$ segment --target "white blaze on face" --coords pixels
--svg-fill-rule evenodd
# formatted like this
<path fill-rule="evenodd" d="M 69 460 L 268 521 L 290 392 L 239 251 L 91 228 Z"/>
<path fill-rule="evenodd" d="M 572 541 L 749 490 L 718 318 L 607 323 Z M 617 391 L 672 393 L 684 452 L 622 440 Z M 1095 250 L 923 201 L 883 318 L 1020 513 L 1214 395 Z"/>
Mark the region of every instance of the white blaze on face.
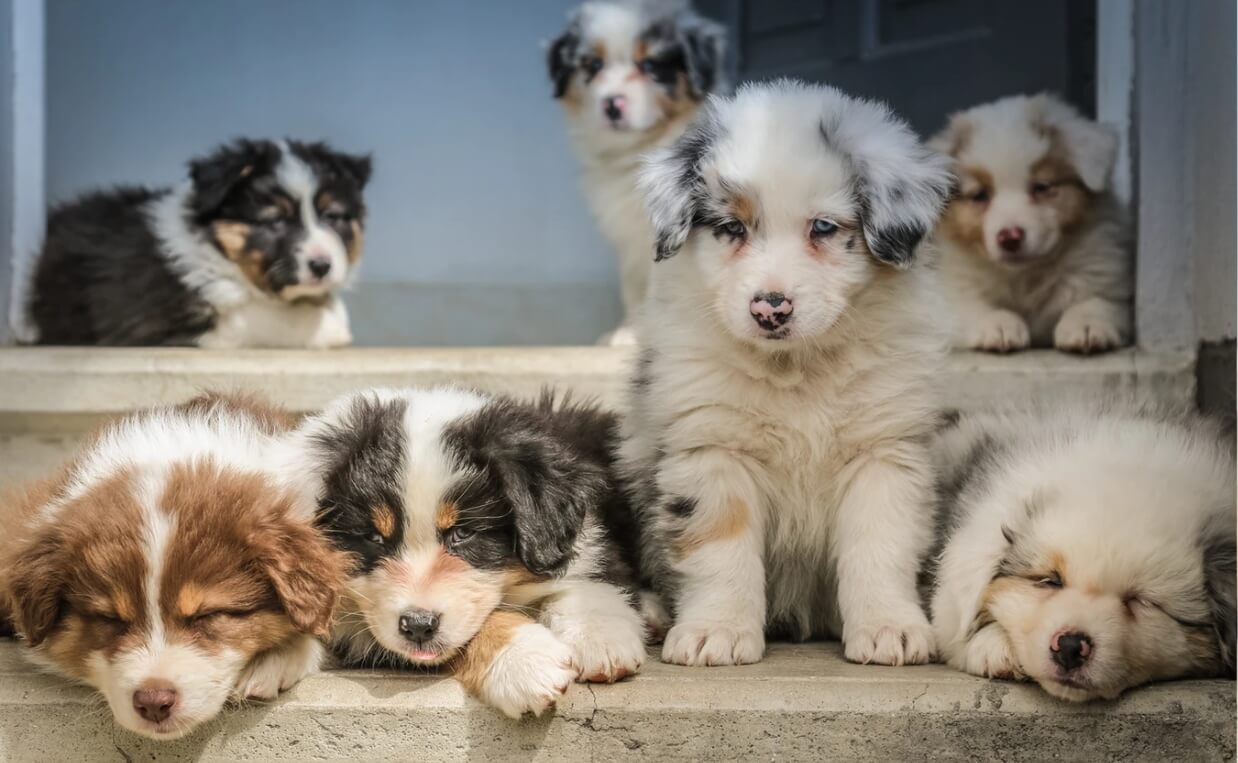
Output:
<path fill-rule="evenodd" d="M 633 10 L 616 4 L 602 3 L 590 8 L 583 20 L 582 47 L 587 52 L 595 49 L 604 51 L 604 66 L 586 86 L 589 119 L 605 128 L 641 132 L 656 126 L 665 116 L 657 98 L 658 84 L 638 70 L 636 58 L 642 19 Z M 620 99 L 622 118 L 613 122 L 606 114 L 606 99 Z"/>
<path fill-rule="evenodd" d="M 320 220 L 315 207 L 315 199 L 318 189 L 318 180 L 312 169 L 294 153 L 286 142 L 281 142 L 281 159 L 276 171 L 276 177 L 281 187 L 297 201 L 305 239 L 298 245 L 295 255 L 297 263 L 297 283 L 282 290 L 280 296 L 286 299 L 321 296 L 342 285 L 348 279 L 349 263 L 345 246 L 338 234 Z M 325 269 L 326 273 L 315 273 L 315 268 Z"/>

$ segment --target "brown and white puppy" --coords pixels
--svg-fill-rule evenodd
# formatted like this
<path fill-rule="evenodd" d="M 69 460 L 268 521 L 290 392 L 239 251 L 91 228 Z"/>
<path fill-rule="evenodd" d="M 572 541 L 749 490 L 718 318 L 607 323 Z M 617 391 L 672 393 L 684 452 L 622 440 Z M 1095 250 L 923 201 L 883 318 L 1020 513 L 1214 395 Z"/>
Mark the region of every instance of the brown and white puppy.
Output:
<path fill-rule="evenodd" d="M 721 26 L 696 14 L 684 0 L 593 0 L 573 10 L 566 28 L 551 44 L 547 58 L 555 96 L 563 106 L 571 138 L 582 165 L 585 190 L 593 212 L 619 260 L 625 325 L 608 337 L 613 344 L 630 344 L 634 339 L 629 326 L 646 293 L 654 238 L 636 183 L 643 152 L 671 143 L 681 134 L 708 93 L 726 90 L 724 66 L 725 30 Z"/>
<path fill-rule="evenodd" d="M 251 401 L 207 396 L 178 407 L 158 408 L 130 415 L 105 427 L 57 477 L 36 485 L 2 506 L 6 533 L 0 543 L 0 619 L 10 619 L 34 662 L 100 690 L 121 726 L 157 740 L 181 736 L 216 715 L 229 698 L 272 698 L 318 667 L 324 650 L 315 636 L 326 634 L 343 571 L 343 559 L 313 527 L 311 518 L 294 515 L 291 497 L 267 465 L 266 451 L 274 436 L 289 424 L 283 414 Z"/>
<path fill-rule="evenodd" d="M 533 404 L 451 388 L 366 391 L 342 398 L 302 425 L 289 442 L 289 461 L 312 474 L 302 500 L 318 512 L 319 525 L 354 562 L 333 634 L 334 647 L 346 663 L 356 665 L 430 666 L 448 664 L 467 687 L 511 717 L 548 708 L 573 679 L 611 682 L 638 671 L 644 659 L 643 624 L 634 604 L 631 518 L 626 499 L 614 479 L 611 451 L 617 428 L 615 418 L 590 406 L 558 404 L 548 396 Z"/>
<path fill-rule="evenodd" d="M 953 115 L 944 131 L 934 138 L 931 145 L 954 157 L 958 179 L 957 190 L 937 230 L 944 282 L 955 317 L 958 346 L 1003 353 L 1041 345 L 1079 353 L 1102 352 L 1131 342 L 1132 277 L 1127 227 L 1108 186 L 1118 143 L 1112 130 L 1086 119 L 1062 101 L 1043 95 L 1009 97 Z"/>
<path fill-rule="evenodd" d="M 1195 676 L 1233 676 L 1235 640 L 1235 469 L 1232 443 L 1200 418 L 1116 404 L 1058 405 L 1051 408 L 966 417 L 940 434 L 933 446 L 940 472 L 940 553 L 937 557 L 931 615 L 944 658 L 954 667 L 979 676 L 1034 679 L 1054 697 L 1074 701 L 1114 698 L 1129 688 L 1152 681 Z"/>

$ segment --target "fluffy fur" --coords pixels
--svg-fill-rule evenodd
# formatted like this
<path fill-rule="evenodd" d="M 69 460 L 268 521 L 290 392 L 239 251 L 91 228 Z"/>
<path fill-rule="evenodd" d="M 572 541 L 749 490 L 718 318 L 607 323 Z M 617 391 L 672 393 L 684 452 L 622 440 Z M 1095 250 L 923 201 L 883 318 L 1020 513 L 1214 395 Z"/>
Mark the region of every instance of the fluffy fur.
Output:
<path fill-rule="evenodd" d="M 413 666 L 450 664 L 458 677 L 485 700 L 512 716 L 545 709 L 572 680 L 613 681 L 638 671 L 644 658 L 643 626 L 633 598 L 632 520 L 624 496 L 616 487 L 610 450 L 618 433 L 615 419 L 590 406 L 555 403 L 549 395 L 534 405 L 457 389 L 370 390 L 343 398 L 302 426 L 290 442 L 291 459 L 315 476 L 305 489 L 305 500 L 316 509 L 320 525 L 355 562 L 332 640 L 346 664 Z"/>
<path fill-rule="evenodd" d="M 21 342 L 60 345 L 193 345 L 205 347 L 329 347 L 351 343 L 347 311 L 335 292 L 348 281 L 361 255 L 364 212 L 362 190 L 370 175 L 370 159 L 335 152 L 323 144 L 239 140 L 189 164 L 190 181 L 175 189 L 120 188 L 87 194 L 50 212 L 45 244 L 32 267 L 30 283 L 18 284 L 14 324 Z"/>
<path fill-rule="evenodd" d="M 826 635 L 843 638 L 848 660 L 894 664 L 926 662 L 934 653 L 932 634 L 915 592 L 916 562 L 931 540 L 932 473 L 925 445 L 934 417 L 930 382 L 944 350 L 932 273 L 918 258 L 921 240 L 935 223 L 951 184 L 946 160 L 926 150 L 903 122 L 881 105 L 848 97 L 834 89 L 785 81 L 742 87 L 733 99 L 714 98 L 677 144 L 652 156 L 642 179 L 657 234 L 657 256 L 621 452 L 622 465 L 637 491 L 644 540 L 642 565 L 673 608 L 676 621 L 664 641 L 663 660 L 690 665 L 749 663 L 762 659 L 766 632 L 798 639 Z"/>
<path fill-rule="evenodd" d="M 943 254 L 942 271 L 956 320 L 956 343 L 967 348 L 1003 352 L 1050 345 L 1067 352 L 1094 353 L 1131 342 L 1132 278 L 1127 226 L 1108 186 L 1118 143 L 1113 131 L 1086 119 L 1062 102 L 1047 95 L 1010 97 L 954 115 L 932 144 L 955 158 L 959 185 L 937 232 Z"/>
<path fill-rule="evenodd" d="M 0 541 L 0 620 L 11 620 L 34 662 L 100 690 L 121 726 L 157 740 L 178 737 L 213 717 L 229 698 L 272 698 L 318 667 L 323 650 L 315 635 L 325 635 L 344 570 L 344 560 L 313 527 L 312 517 L 295 515 L 291 492 L 279 487 L 279 476 L 265 466 L 267 449 L 290 423 L 282 413 L 250 400 L 205 397 L 181 406 L 136 413 L 104 428 L 58 476 L 0 504 L 6 530 Z"/>
<path fill-rule="evenodd" d="M 1035 679 L 1049 694 L 1067 700 L 1112 699 L 1128 688 L 1152 681 L 1193 676 L 1233 675 L 1235 635 L 1235 470 L 1232 444 L 1199 419 L 1112 403 L 1065 406 L 966 418 L 940 435 L 934 449 L 940 460 L 942 549 L 932 600 L 933 622 L 943 654 L 951 666 L 980 676 Z"/>
<path fill-rule="evenodd" d="M 571 14 L 567 28 L 551 44 L 547 58 L 554 94 L 564 108 L 572 141 L 582 164 L 584 185 L 592 210 L 619 260 L 625 326 L 610 336 L 611 343 L 624 344 L 633 340 L 629 324 L 645 297 L 654 238 L 636 184 L 642 152 L 671 143 L 681 134 L 708 93 L 724 90 L 725 29 L 693 12 L 688 3 L 671 0 L 600 0 L 583 4 Z"/>

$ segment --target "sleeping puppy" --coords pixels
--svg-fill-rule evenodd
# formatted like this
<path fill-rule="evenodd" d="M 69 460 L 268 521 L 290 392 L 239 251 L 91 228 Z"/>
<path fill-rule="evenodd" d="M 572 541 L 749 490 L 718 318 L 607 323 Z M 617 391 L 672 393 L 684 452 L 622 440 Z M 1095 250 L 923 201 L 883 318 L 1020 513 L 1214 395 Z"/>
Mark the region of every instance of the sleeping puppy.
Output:
<path fill-rule="evenodd" d="M 640 155 L 651 148 L 667 145 L 681 134 L 707 94 L 723 89 L 725 29 L 695 13 L 687 2 L 679 0 L 598 0 L 584 3 L 571 14 L 567 28 L 551 44 L 548 55 L 549 77 L 567 118 L 570 135 L 582 165 L 585 189 L 595 217 L 619 259 L 625 325 L 609 337 L 614 344 L 630 344 L 633 339 L 629 325 L 646 294 L 653 236 L 636 183 Z"/>
<path fill-rule="evenodd" d="M 238 140 L 189 163 L 189 181 L 174 189 L 124 187 L 87 194 L 51 211 L 45 241 L 28 277 L 21 275 L 12 322 L 22 343 L 54 345 L 186 345 L 204 347 L 332 347 L 351 343 L 347 311 L 337 295 L 353 274 L 361 255 L 365 209 L 361 193 L 370 175 L 370 159 L 334 151 L 324 144 L 291 141 Z"/>
<path fill-rule="evenodd" d="M 511 717 L 551 706 L 573 679 L 611 682 L 638 671 L 644 658 L 643 623 L 633 604 L 632 524 L 625 497 L 616 487 L 610 451 L 617 433 L 615 419 L 590 406 L 557 403 L 548 395 L 534 405 L 457 389 L 370 390 L 341 398 L 302 426 L 289 443 L 290 458 L 302 472 L 308 458 L 314 479 L 305 485 L 303 500 L 317 511 L 319 524 L 354 561 L 332 637 L 337 653 L 350 665 L 448 666 L 467 687 Z"/>
<path fill-rule="evenodd" d="M 931 144 L 955 158 L 959 185 L 938 229 L 944 282 L 956 319 L 956 343 L 965 348 L 1004 352 L 1045 345 L 1077 353 L 1100 352 L 1130 343 L 1133 288 L 1127 226 L 1108 187 L 1118 143 L 1112 131 L 1081 116 L 1073 108 L 1048 95 L 1010 97 L 951 116 L 948 126 Z"/>
<path fill-rule="evenodd" d="M 713 98 L 683 139 L 652 157 L 642 180 L 657 233 L 657 251 L 639 362 L 621 449 L 622 473 L 637 489 L 643 536 L 641 565 L 673 608 L 676 621 L 664 640 L 663 660 L 690 666 L 757 662 L 763 655 L 766 632 L 799 640 L 822 636 L 842 637 L 849 660 L 887 664 L 926 663 L 934 653 L 932 634 L 916 594 L 916 566 L 931 539 L 932 470 L 924 444 L 934 420 L 930 382 L 944 351 L 932 272 L 918 260 L 919 242 L 935 223 L 950 186 L 947 161 L 925 149 L 904 123 L 881 105 L 849 97 L 831 88 L 784 81 L 742 87 L 733 99 Z"/>
<path fill-rule="evenodd" d="M 1189 677 L 1234 675 L 1235 615 L 1235 471 L 1233 444 L 1201 419 L 1112 404 L 1066 406 L 966 418 L 940 434 L 934 448 L 941 468 L 941 545 L 932 600 L 933 622 L 944 657 L 954 667 L 981 677 L 1033 679 L 1053 696 L 1072 701 L 1115 698 L 1126 689 L 1152 681 Z"/>
<path fill-rule="evenodd" d="M 315 635 L 326 635 L 345 561 L 313 527 L 312 518 L 294 514 L 292 496 L 269 467 L 267 448 L 289 422 L 282 413 L 250 400 L 208 396 L 174 408 L 159 408 L 133 414 L 105 427 L 57 477 L 36 485 L 0 505 L 6 530 L 0 541 L 0 621 L 11 621 L 33 661 L 61 675 L 89 684 L 103 694 L 119 725 L 155 740 L 179 737 L 215 716 L 229 698 L 272 698 L 317 668 L 324 651 Z"/>

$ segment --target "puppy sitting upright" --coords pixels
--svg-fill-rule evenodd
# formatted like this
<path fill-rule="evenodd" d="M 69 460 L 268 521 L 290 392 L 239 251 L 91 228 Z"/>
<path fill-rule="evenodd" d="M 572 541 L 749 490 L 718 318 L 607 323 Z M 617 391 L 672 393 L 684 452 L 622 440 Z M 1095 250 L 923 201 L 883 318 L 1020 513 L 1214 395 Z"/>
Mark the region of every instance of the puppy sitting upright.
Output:
<path fill-rule="evenodd" d="M 629 325 L 646 295 L 653 236 L 636 183 L 642 152 L 675 141 L 695 114 L 703 97 L 723 88 L 724 28 L 694 13 L 687 2 L 672 0 L 600 0 L 583 4 L 571 16 L 568 27 L 550 46 L 548 63 L 555 96 L 561 102 L 568 121 L 570 135 L 582 164 L 585 188 L 595 217 L 618 257 L 625 324 L 610 337 L 613 344 L 629 344 L 633 339 Z"/>
<path fill-rule="evenodd" d="M 614 681 L 639 670 L 644 657 L 643 624 L 632 602 L 631 519 L 625 498 L 615 483 L 610 450 L 618 430 L 614 418 L 588 406 L 557 405 L 549 396 L 533 405 L 450 388 L 377 390 L 348 395 L 302 426 L 290 444 L 290 457 L 302 471 L 307 460 L 314 478 L 306 485 L 304 502 L 317 510 L 320 525 L 355 562 L 333 636 L 336 650 L 348 664 L 422 666 L 449 664 L 464 685 L 511 717 L 548 708 L 573 680 Z"/>
<path fill-rule="evenodd" d="M 1100 352 L 1130 343 L 1132 283 L 1126 228 L 1108 186 L 1118 144 L 1113 132 L 1082 117 L 1072 108 L 1048 95 L 1008 97 L 952 116 L 948 126 L 932 144 L 955 158 L 959 185 L 936 234 L 942 250 L 943 277 L 956 321 L 956 343 L 965 348 L 1004 352 L 1042 345 L 1077 353 Z"/>
<path fill-rule="evenodd" d="M 370 175 L 370 159 L 335 152 L 324 144 L 239 140 L 189 164 L 191 181 L 173 190 L 130 187 L 92 193 L 51 211 L 44 245 L 27 284 L 19 284 L 13 323 L 20 341 L 31 344 L 66 345 L 191 345 L 205 347 L 332 347 L 351 343 L 347 311 L 335 292 L 348 280 L 362 252 L 363 189 Z"/>
<path fill-rule="evenodd" d="M 621 455 L 625 478 L 640 489 L 635 505 L 643 514 L 642 572 L 651 575 L 674 610 L 675 622 L 664 642 L 663 660 L 692 666 L 749 663 L 762 659 L 766 631 L 799 640 L 823 636 L 842 637 L 848 660 L 889 664 L 922 663 L 934 654 L 932 634 L 916 593 L 917 562 L 930 543 L 932 474 L 925 444 L 935 418 L 930 383 L 944 350 L 933 273 L 918 261 L 919 242 L 936 222 L 951 183 L 946 159 L 925 149 L 902 121 L 884 107 L 825 88 L 786 81 L 742 88 L 733 99 L 712 98 L 696 122 L 675 145 L 654 155 L 642 180 L 657 232 L 657 253 Z"/>

